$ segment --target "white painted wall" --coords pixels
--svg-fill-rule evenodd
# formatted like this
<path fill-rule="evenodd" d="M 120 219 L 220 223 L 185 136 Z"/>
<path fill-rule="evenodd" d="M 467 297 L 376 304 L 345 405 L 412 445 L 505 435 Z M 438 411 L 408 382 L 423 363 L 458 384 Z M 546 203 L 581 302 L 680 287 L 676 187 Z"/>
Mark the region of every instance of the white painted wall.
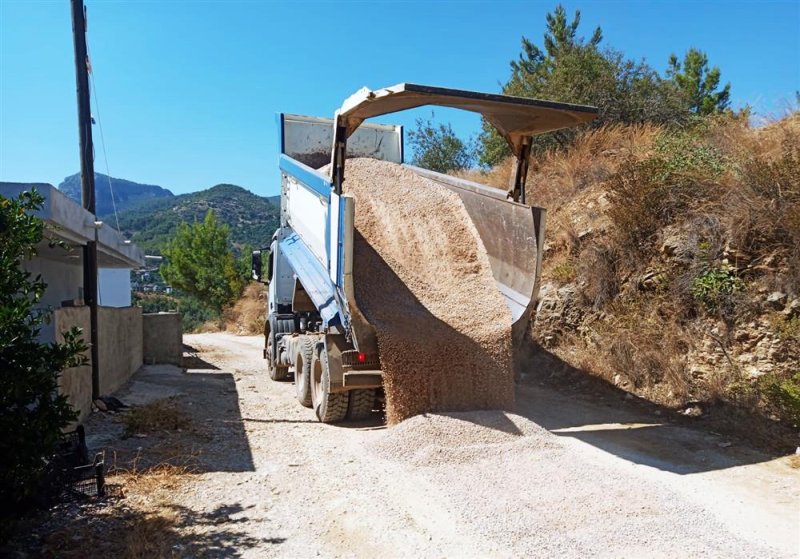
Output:
<path fill-rule="evenodd" d="M 131 289 L 130 274 L 131 270 L 128 268 L 100 268 L 98 271 L 98 302 L 100 306 L 113 307 L 126 307 L 131 306 Z"/>
<path fill-rule="evenodd" d="M 37 258 L 24 262 L 23 268 L 31 274 L 34 279 L 39 274 L 47 285 L 38 308 L 59 308 L 62 301 L 78 299 L 82 297 L 83 274 L 80 259 L 76 259 L 76 264 L 70 264 L 63 261 L 41 258 Z M 52 322 L 43 326 L 39 336 L 42 341 L 51 342 L 55 340 Z"/>
<path fill-rule="evenodd" d="M 31 274 L 34 279 L 39 274 L 47 285 L 46 289 L 41 300 L 41 304 L 59 308 L 63 300 L 79 299 L 82 295 L 83 275 L 80 259 L 76 259 L 76 264 L 69 264 L 62 261 L 40 258 L 34 258 L 23 263 L 23 268 Z"/>

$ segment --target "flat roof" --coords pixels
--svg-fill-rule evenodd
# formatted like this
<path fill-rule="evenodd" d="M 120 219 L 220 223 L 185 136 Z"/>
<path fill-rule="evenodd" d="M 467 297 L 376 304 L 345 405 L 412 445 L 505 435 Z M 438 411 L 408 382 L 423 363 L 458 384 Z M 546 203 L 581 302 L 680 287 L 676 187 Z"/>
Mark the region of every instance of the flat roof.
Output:
<path fill-rule="evenodd" d="M 126 241 L 122 234 L 106 223 L 96 229 L 95 224 L 96 217 L 87 210 L 50 184 L 42 183 L 26 183 L 0 182 L 0 195 L 10 198 L 16 197 L 23 192 L 34 189 L 45 197 L 42 207 L 33 214 L 51 225 L 48 232 L 70 244 L 83 246 L 89 241 L 94 239 L 94 232 L 97 231 L 98 265 L 105 268 L 130 268 L 141 267 L 144 263 L 144 254 L 136 245 Z M 42 250 L 40 256 L 51 258 L 55 255 L 52 250 Z"/>

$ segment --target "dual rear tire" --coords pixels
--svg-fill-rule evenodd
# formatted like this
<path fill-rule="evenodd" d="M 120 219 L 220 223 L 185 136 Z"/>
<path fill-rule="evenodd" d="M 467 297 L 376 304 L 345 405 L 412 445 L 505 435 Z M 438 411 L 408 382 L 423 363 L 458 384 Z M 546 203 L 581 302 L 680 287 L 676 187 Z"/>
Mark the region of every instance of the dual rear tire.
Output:
<path fill-rule="evenodd" d="M 319 421 L 323 423 L 334 423 L 342 421 L 347 417 L 350 398 L 350 393 L 346 392 L 331 393 L 330 373 L 328 363 L 328 356 L 323 344 L 317 344 L 313 352 L 311 367 L 311 391 L 312 407 Z"/>
<path fill-rule="evenodd" d="M 311 337 L 304 337 L 296 346 L 293 360 L 295 371 L 294 375 L 295 395 L 301 405 L 312 408 L 319 421 L 325 423 L 336 423 L 346 420 L 362 420 L 371 417 L 375 409 L 377 392 L 373 389 L 362 389 L 345 392 L 331 392 L 331 383 L 327 352 L 323 343 Z M 268 359 L 269 377 L 276 381 L 284 381 L 292 378 L 288 367 L 275 367 L 272 360 Z"/>

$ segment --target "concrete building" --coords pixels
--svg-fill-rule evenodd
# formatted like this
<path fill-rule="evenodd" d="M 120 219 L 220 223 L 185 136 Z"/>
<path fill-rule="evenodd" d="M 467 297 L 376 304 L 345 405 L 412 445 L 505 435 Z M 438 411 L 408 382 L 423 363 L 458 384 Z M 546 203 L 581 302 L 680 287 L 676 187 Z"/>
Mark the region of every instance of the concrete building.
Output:
<path fill-rule="evenodd" d="M 41 305 L 53 309 L 53 319 L 41 329 L 42 342 L 60 341 L 64 332 L 76 325 L 84 331 L 84 341 L 89 342 L 89 308 L 83 305 L 84 293 L 82 247 L 96 235 L 98 254 L 98 361 L 100 394 L 109 394 L 121 386 L 143 363 L 143 348 L 142 313 L 140 308 L 131 306 L 130 271 L 144 265 L 144 255 L 140 249 L 128 241 L 108 224 L 100 224 L 93 215 L 49 184 L 0 183 L 0 197 L 13 198 L 33 187 L 45 197 L 42 208 L 35 213 L 46 223 L 45 238 L 63 241 L 67 248 L 51 245 L 46 239 L 40 245 L 36 256 L 22 266 L 34 275 L 40 275 L 47 285 Z M 65 370 L 61 377 L 61 388 L 84 419 L 91 409 L 92 387 L 91 366 Z"/>
<path fill-rule="evenodd" d="M 52 248 L 46 240 L 39 245 L 37 257 L 24 264 L 25 269 L 35 275 L 40 274 L 48 286 L 41 304 L 55 309 L 64 306 L 65 301 L 79 302 L 83 300 L 82 248 L 97 232 L 98 252 L 98 305 L 109 307 L 127 307 L 131 305 L 130 271 L 144 265 L 144 254 L 107 223 L 97 226 L 93 215 L 51 185 L 46 184 L 16 183 L 1 182 L 0 195 L 12 198 L 33 187 L 45 197 L 44 206 L 35 214 L 47 223 L 46 237 L 61 240 L 69 246 L 69 250 L 56 246 Z M 52 327 L 42 333 L 48 341 L 53 339 Z"/>

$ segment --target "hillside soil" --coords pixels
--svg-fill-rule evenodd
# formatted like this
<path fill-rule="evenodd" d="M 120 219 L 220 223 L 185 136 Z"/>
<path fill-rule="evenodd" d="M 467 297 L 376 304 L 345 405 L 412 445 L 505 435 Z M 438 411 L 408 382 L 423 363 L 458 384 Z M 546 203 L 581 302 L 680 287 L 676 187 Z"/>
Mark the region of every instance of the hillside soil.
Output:
<path fill-rule="evenodd" d="M 65 505 L 25 527 L 17 546 L 33 556 L 203 557 L 374 557 L 661 556 L 796 557 L 800 514 L 800 469 L 792 467 L 794 456 L 776 457 L 750 449 L 739 440 L 723 437 L 672 419 L 663 409 L 589 386 L 552 389 L 529 380 L 516 388 L 516 414 L 489 411 L 417 416 L 390 428 L 379 418 L 342 426 L 323 425 L 295 400 L 293 384 L 269 381 L 261 355 L 262 338 L 215 333 L 185 336 L 187 371 L 165 366 L 144 368 L 118 396 L 125 402 L 144 406 L 117 415 L 94 413 L 87 424 L 91 447 L 104 449 L 116 468 L 108 480 L 124 498 L 111 498 L 97 504 Z"/>

